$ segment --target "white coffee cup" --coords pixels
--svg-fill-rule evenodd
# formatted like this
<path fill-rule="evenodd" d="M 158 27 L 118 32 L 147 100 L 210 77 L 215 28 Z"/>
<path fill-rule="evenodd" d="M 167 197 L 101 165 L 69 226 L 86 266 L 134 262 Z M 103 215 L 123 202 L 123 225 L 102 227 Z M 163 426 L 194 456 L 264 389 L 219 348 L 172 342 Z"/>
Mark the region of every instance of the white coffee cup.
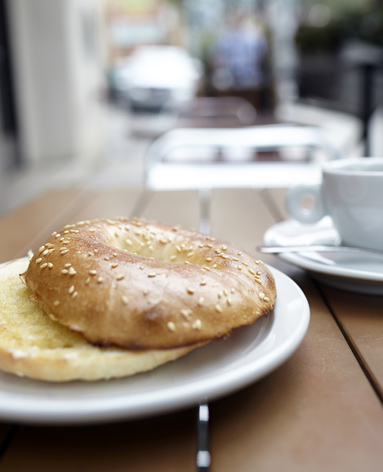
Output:
<path fill-rule="evenodd" d="M 328 214 L 331 218 L 335 228 L 339 233 L 343 243 L 347 245 L 363 247 L 372 249 L 383 250 L 383 158 L 367 158 L 343 159 L 324 164 L 322 171 L 322 183 L 318 185 L 299 185 L 290 189 L 286 198 L 287 209 L 292 218 L 302 223 L 313 224 Z M 303 201 L 308 198 L 313 200 L 314 205 L 310 208 L 303 207 Z"/>

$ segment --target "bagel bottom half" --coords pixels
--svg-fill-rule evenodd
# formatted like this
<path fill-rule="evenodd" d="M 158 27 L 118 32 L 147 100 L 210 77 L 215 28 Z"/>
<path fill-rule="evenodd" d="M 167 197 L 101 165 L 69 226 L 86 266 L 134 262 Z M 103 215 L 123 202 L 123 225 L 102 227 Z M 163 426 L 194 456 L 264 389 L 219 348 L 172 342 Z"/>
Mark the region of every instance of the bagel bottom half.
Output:
<path fill-rule="evenodd" d="M 11 262 L 0 267 L 0 369 L 7 372 L 36 379 L 55 382 L 78 380 L 93 381 L 127 376 L 153 369 L 158 366 L 183 356 L 203 343 L 175 349 L 130 351 L 125 349 L 97 347 L 87 342 L 83 336 L 54 321 L 43 312 L 32 299 L 30 290 L 20 280 L 19 274 L 25 272 L 29 262 L 24 259 Z"/>

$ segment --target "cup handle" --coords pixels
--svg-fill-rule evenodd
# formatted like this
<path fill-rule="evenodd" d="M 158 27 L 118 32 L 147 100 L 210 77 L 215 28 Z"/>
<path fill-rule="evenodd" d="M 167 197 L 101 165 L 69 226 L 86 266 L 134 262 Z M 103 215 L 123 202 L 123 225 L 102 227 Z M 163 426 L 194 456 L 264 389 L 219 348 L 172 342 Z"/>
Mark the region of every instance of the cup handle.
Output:
<path fill-rule="evenodd" d="M 321 185 L 305 185 L 303 184 L 290 188 L 286 196 L 286 203 L 287 209 L 291 217 L 301 223 L 310 224 L 317 222 L 326 215 L 322 196 Z M 306 208 L 301 205 L 305 197 L 314 201 L 314 206 L 310 208 Z"/>

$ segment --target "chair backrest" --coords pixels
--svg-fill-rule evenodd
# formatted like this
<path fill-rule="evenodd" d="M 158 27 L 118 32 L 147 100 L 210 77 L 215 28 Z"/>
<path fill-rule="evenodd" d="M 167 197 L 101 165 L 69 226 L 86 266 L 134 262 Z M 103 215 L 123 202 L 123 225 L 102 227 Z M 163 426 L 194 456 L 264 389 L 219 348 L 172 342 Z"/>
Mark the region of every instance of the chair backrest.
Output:
<path fill-rule="evenodd" d="M 270 151 L 294 147 L 317 148 L 324 152 L 329 160 L 338 159 L 342 157 L 339 151 L 332 143 L 326 134 L 320 128 L 291 125 L 265 125 L 247 127 L 222 129 L 222 128 L 182 128 L 171 130 L 155 140 L 149 148 L 146 156 L 145 179 L 146 186 L 150 188 L 154 186 L 153 174 L 159 170 L 163 176 L 167 172 L 172 172 L 177 176 L 183 168 L 178 161 L 178 173 L 174 173 L 177 168 L 166 159 L 174 151 L 184 149 L 190 151 L 199 148 L 205 148 L 220 152 L 235 147 L 240 147 L 257 151 Z M 200 161 L 194 163 L 189 160 L 184 167 L 190 175 L 203 172 L 208 172 L 222 175 L 222 186 L 228 183 L 227 175 L 230 174 L 230 169 L 238 175 L 243 175 L 244 186 L 250 181 L 250 177 L 245 175 L 246 171 L 242 164 L 208 166 Z M 246 168 L 260 169 L 261 163 L 255 161 Z M 201 185 L 205 186 L 209 185 L 207 176 Z M 217 175 L 215 186 L 219 183 L 219 175 Z M 290 165 L 288 172 L 294 172 Z M 191 183 L 190 186 L 199 186 Z"/>

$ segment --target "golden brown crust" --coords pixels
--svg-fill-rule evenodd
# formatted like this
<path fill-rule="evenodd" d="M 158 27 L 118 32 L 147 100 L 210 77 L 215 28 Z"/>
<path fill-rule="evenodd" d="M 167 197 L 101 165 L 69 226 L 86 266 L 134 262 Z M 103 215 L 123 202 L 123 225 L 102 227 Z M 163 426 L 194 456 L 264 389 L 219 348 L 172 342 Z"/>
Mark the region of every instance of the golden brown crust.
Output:
<path fill-rule="evenodd" d="M 48 315 L 75 331 L 81 332 L 90 342 L 101 345 L 114 345 L 129 349 L 166 349 L 190 345 L 224 336 L 234 328 L 254 322 L 258 317 L 266 313 L 274 306 L 276 295 L 275 283 L 272 275 L 263 263 L 217 239 L 189 230 L 158 223 L 150 223 L 142 220 L 121 218 L 114 220 L 96 220 L 69 225 L 58 233 L 54 233 L 43 246 L 36 251 L 24 276 L 26 284 L 33 292 L 37 302 Z"/>

